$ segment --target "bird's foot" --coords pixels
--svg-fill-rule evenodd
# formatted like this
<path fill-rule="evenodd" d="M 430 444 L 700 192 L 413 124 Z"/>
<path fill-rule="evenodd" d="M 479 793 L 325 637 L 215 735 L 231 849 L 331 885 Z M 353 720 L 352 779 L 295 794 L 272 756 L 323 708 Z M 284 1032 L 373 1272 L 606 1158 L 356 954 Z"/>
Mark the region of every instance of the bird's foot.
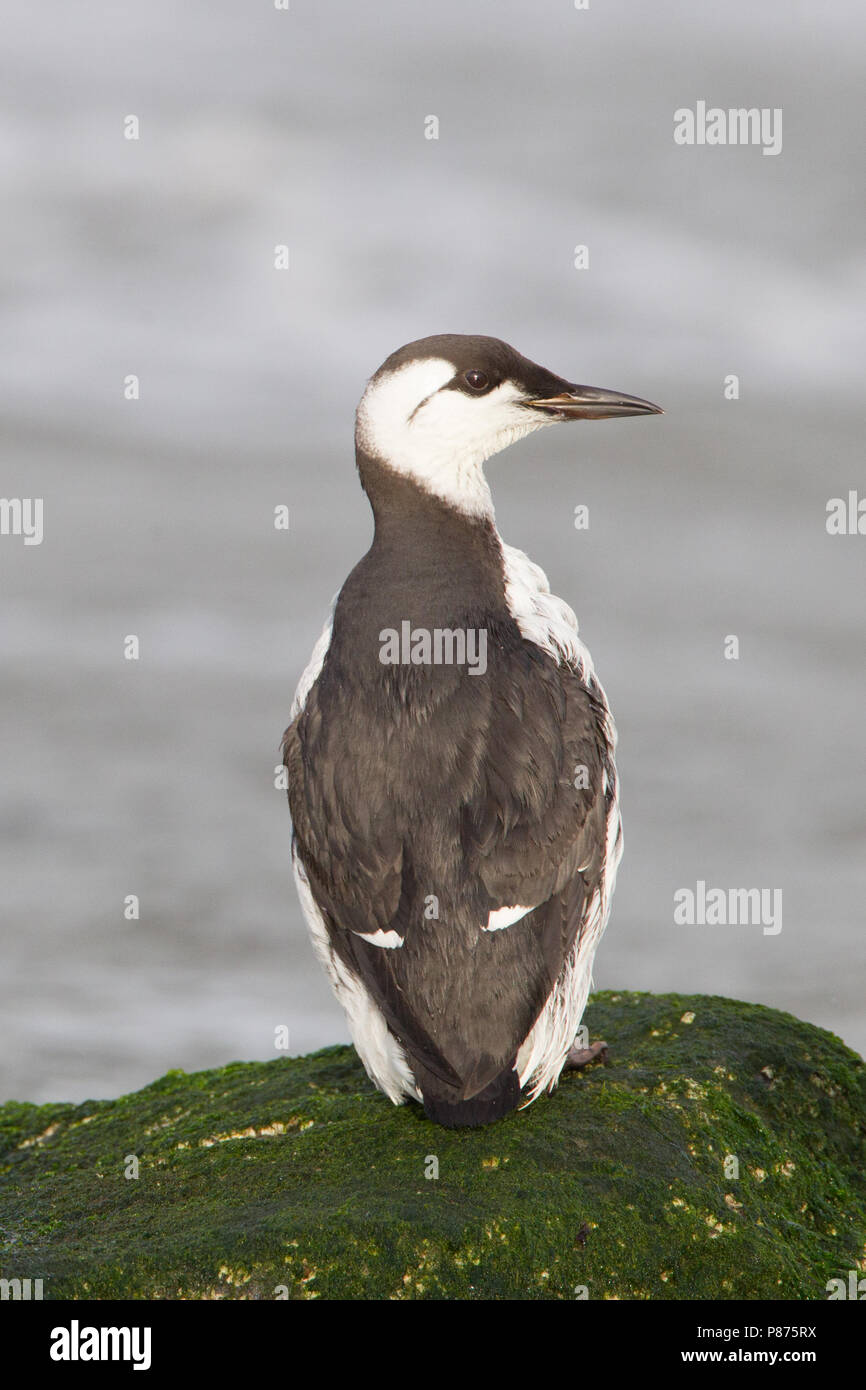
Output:
<path fill-rule="evenodd" d="M 575 1045 L 569 1050 L 563 1069 L 581 1069 L 600 1058 L 605 1064 L 608 1059 L 608 1046 L 606 1042 L 600 1041 L 588 1047 L 580 1047 Z"/>

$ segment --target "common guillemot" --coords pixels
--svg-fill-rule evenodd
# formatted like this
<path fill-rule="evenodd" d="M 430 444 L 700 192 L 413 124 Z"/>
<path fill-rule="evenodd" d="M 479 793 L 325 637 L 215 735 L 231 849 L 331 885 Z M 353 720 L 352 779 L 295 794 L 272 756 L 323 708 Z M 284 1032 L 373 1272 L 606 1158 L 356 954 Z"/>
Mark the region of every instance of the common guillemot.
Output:
<path fill-rule="evenodd" d="M 448 334 L 416 340 L 391 355 L 368 382 L 356 415 L 356 461 L 375 518 L 374 542 L 343 585 L 297 689 L 282 749 L 288 778 L 295 880 L 316 951 L 346 1012 L 353 1042 L 372 1080 L 396 1105 L 417 1098 L 430 1118 L 448 1127 L 485 1124 L 554 1086 L 565 1064 L 584 1055 L 574 1045 L 590 986 L 592 959 L 607 920 L 622 845 L 613 720 L 570 606 L 552 594 L 542 569 L 500 539 L 482 465 L 487 458 L 540 427 L 558 421 L 663 413 L 647 400 L 566 382 L 495 338 Z"/>

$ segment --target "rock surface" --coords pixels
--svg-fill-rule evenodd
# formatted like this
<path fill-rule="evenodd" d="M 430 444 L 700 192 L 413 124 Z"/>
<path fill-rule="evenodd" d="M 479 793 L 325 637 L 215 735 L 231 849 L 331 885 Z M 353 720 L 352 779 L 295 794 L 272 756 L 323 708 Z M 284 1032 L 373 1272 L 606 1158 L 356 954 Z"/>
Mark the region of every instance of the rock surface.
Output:
<path fill-rule="evenodd" d="M 238 1064 L 195 1074 L 172 1072 L 141 1091 L 112 1101 L 35 1106 L 12 1102 L 0 1108 L 0 1277 L 42 1279 L 45 1298 L 658 1299 L 825 1299 L 827 1281 L 866 1267 L 866 1065 L 833 1035 L 774 1010 L 720 998 L 607 992 L 593 997 L 586 1016 L 591 1038 L 607 1039 L 610 1061 L 565 1076 L 555 1093 L 483 1130 L 447 1131 L 431 1124 L 415 1104 L 397 1108 L 373 1089 L 352 1049 L 334 1046 L 307 1057 Z"/>

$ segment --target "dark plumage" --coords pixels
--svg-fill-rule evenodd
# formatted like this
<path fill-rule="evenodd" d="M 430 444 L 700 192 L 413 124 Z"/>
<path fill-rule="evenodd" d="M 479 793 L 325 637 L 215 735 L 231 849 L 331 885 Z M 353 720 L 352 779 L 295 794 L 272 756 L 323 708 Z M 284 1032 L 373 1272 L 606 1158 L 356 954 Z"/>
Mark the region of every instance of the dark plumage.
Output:
<path fill-rule="evenodd" d="M 332 973 L 341 967 L 360 983 L 403 1053 L 428 1115 L 444 1125 L 477 1124 L 497 1118 L 519 1103 L 518 1054 L 579 947 L 593 901 L 600 903 L 611 846 L 607 832 L 616 792 L 612 729 L 603 693 L 593 675 L 528 638 L 509 605 L 505 554 L 491 515 L 469 513 L 372 453 L 359 438 L 357 466 L 375 515 L 374 543 L 346 580 L 335 606 L 330 645 L 283 743 L 296 854 L 326 934 Z M 485 631 L 487 671 L 473 675 L 466 665 L 383 665 L 381 633 L 409 620 L 413 628 Z M 492 379 L 491 390 L 515 379 L 532 399 L 569 386 L 499 343 L 492 352 L 454 336 L 432 341 L 436 361 L 447 352 L 457 377 L 474 366 Z M 503 929 L 485 930 L 491 912 L 519 905 L 531 910 Z M 417 361 L 419 345 L 411 345 L 384 365 L 389 372 Z M 364 938 L 387 933 L 388 947 Z"/>

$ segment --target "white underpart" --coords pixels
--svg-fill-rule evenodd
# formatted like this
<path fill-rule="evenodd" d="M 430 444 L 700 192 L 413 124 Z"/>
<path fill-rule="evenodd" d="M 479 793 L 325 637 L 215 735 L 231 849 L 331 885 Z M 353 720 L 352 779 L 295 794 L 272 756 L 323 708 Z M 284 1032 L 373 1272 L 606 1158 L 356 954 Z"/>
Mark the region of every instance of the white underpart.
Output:
<path fill-rule="evenodd" d="M 334 611 L 339 594 L 332 601 L 328 618 L 314 647 L 309 661 L 298 683 L 290 710 L 290 722 L 292 722 L 304 708 L 309 692 L 320 674 L 330 643 L 332 634 Z"/>
<path fill-rule="evenodd" d="M 590 989 L 593 958 L 608 919 L 615 878 L 623 847 L 615 766 L 616 730 L 588 650 L 578 636 L 578 623 L 572 608 L 552 593 L 545 573 L 522 552 L 501 542 L 504 560 L 507 604 L 522 634 L 562 663 L 570 665 L 599 698 L 606 712 L 602 732 L 611 754 L 612 778 L 603 777 L 603 793 L 612 782 L 612 798 L 607 818 L 605 859 L 599 884 L 590 901 L 574 947 L 540 1015 L 518 1052 L 517 1066 L 521 1087 L 527 1086 L 531 1102 L 544 1090 L 554 1088 L 577 1033 Z"/>
<path fill-rule="evenodd" d="M 534 908 L 530 906 L 505 906 L 490 912 L 487 924 L 481 929 L 487 931 L 494 931 L 504 929 L 518 921 Z"/>
<path fill-rule="evenodd" d="M 504 561 L 506 602 L 523 636 L 550 654 L 559 662 L 563 661 L 574 668 L 588 685 L 596 677 L 590 653 L 579 637 L 577 616 L 566 602 L 550 592 L 549 582 L 543 570 L 523 552 L 508 545 L 499 537 Z"/>
<path fill-rule="evenodd" d="M 550 417 L 530 414 L 520 402 L 524 394 L 517 384 L 508 380 L 483 395 L 471 396 L 457 388 L 443 389 L 455 378 L 455 365 L 443 358 L 425 358 L 372 378 L 363 396 L 357 412 L 357 439 L 366 452 L 406 475 L 465 514 L 493 518 L 492 498 L 483 471 L 484 461 L 517 440 L 555 421 Z"/>
<path fill-rule="evenodd" d="M 591 899 L 574 947 L 538 1019 L 518 1052 L 517 1067 L 521 1087 L 528 1087 L 528 1104 L 542 1092 L 554 1088 L 577 1034 L 592 984 L 592 969 L 595 953 L 609 917 L 610 905 L 623 846 L 616 785 L 607 821 L 605 861 L 599 885 Z M 616 736 L 612 722 L 608 718 L 608 732 L 615 748 Z"/>
<path fill-rule="evenodd" d="M 293 863 L 298 894 L 316 953 L 329 977 L 336 996 L 345 1012 L 354 1045 L 371 1079 L 397 1105 L 402 1104 L 407 1096 L 422 1098 L 402 1048 L 390 1032 L 383 1015 L 360 980 L 349 972 L 332 948 L 325 923 L 315 902 L 303 864 L 293 849 Z"/>
<path fill-rule="evenodd" d="M 326 926 L 313 897 L 305 869 L 293 846 L 293 866 L 298 894 L 316 955 L 324 967 L 338 1001 L 345 1011 L 353 1043 L 372 1081 L 397 1105 L 404 1103 L 407 1096 L 421 1099 L 403 1049 L 390 1032 L 384 1017 L 361 980 L 351 974 L 336 955 L 331 945 Z M 335 598 L 331 611 L 297 687 L 291 709 L 292 721 L 303 710 L 310 690 L 320 674 L 331 639 Z M 391 947 L 403 944 L 396 932 L 375 931 L 362 937 L 376 945 Z"/>

